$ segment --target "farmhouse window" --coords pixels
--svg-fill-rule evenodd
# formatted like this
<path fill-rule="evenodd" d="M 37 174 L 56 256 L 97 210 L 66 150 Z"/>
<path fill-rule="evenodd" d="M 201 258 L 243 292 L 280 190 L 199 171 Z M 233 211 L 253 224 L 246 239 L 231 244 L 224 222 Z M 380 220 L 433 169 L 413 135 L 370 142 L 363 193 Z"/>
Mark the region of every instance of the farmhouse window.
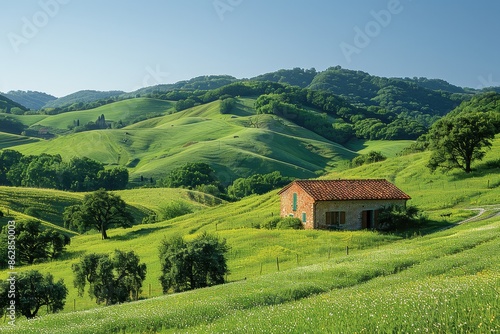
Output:
<path fill-rule="evenodd" d="M 292 207 L 293 211 L 296 211 L 297 209 L 297 193 L 293 193 L 293 202 Z"/>
<path fill-rule="evenodd" d="M 326 224 L 329 225 L 341 225 L 345 224 L 345 211 L 332 211 L 330 212 L 326 212 Z"/>
<path fill-rule="evenodd" d="M 307 219 L 306 221 L 306 213 L 304 213 L 306 212 L 302 213 L 302 222 L 305 223 L 306 223 Z"/>

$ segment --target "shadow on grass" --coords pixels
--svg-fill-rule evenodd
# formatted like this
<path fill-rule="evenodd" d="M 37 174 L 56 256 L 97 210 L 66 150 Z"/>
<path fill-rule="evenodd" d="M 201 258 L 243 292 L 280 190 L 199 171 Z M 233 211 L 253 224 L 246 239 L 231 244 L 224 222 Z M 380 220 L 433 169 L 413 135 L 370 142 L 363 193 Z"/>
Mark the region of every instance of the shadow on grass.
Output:
<path fill-rule="evenodd" d="M 399 236 L 406 239 L 415 237 L 419 236 L 423 236 L 438 232 L 458 225 L 456 222 L 449 221 L 447 218 L 442 220 L 429 220 L 425 223 L 417 226 L 409 227 L 405 229 L 396 230 L 383 232 L 381 233 L 386 233 L 394 235 Z"/>
<path fill-rule="evenodd" d="M 123 241 L 130 240 L 140 237 L 148 235 L 156 231 L 161 230 L 171 227 L 167 226 L 167 227 L 164 226 L 160 227 L 148 227 L 142 228 L 138 230 L 131 231 L 125 234 L 111 237 L 110 239 L 115 240 Z"/>

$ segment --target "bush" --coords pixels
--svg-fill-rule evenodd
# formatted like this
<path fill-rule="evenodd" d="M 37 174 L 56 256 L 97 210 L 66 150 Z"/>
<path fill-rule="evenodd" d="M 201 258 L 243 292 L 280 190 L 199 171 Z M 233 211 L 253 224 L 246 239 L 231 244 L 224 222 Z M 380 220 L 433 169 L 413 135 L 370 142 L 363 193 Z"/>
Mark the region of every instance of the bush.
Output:
<path fill-rule="evenodd" d="M 421 214 L 419 209 L 415 206 L 406 206 L 408 207 L 394 205 L 390 205 L 390 206 L 382 208 L 379 212 L 378 219 L 378 223 L 375 229 L 382 231 L 388 231 L 402 229 L 406 229 L 418 226 L 422 224 L 426 221 L 425 217 Z"/>
<path fill-rule="evenodd" d="M 277 225 L 277 229 L 303 229 L 303 226 L 301 221 L 299 218 L 287 217 L 288 218 L 283 218 L 279 221 Z"/>
<path fill-rule="evenodd" d="M 39 209 L 35 207 L 27 207 L 24 211 L 25 214 L 29 216 L 35 217 L 36 218 L 41 218 L 41 213 Z"/>
<path fill-rule="evenodd" d="M 298 218 L 288 217 L 283 218 L 281 217 L 275 217 L 270 219 L 264 223 L 260 225 L 260 228 L 271 229 L 303 229 L 302 221 Z"/>
<path fill-rule="evenodd" d="M 162 220 L 167 220 L 187 214 L 192 213 L 193 211 L 191 207 L 186 203 L 181 201 L 174 201 L 167 204 L 163 207 L 161 209 L 161 215 Z"/>
<path fill-rule="evenodd" d="M 273 229 L 277 228 L 278 223 L 281 221 L 281 217 L 274 217 L 265 222 L 260 225 L 260 228 L 269 229 Z"/>
<path fill-rule="evenodd" d="M 388 158 L 381 153 L 382 152 L 376 151 L 371 151 L 365 155 L 361 155 L 354 158 L 351 163 L 353 167 L 357 167 L 362 165 L 364 164 L 368 164 L 376 162 L 383 161 L 387 159 Z"/>

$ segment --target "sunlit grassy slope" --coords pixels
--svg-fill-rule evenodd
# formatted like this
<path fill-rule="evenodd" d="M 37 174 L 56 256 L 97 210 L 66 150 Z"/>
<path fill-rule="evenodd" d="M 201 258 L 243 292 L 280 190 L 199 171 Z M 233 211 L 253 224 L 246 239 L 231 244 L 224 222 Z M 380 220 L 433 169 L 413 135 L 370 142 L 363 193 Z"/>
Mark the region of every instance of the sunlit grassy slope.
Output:
<path fill-rule="evenodd" d="M 239 202 L 221 205 L 164 222 L 109 231 L 110 240 L 102 241 L 98 235 L 83 235 L 74 237 L 66 255 L 62 260 L 29 267 L 44 272 L 51 272 L 56 278 L 64 278 L 69 290 L 66 307 L 62 314 L 46 316 L 29 324 L 23 320 L 18 320 L 17 330 L 23 333 L 43 328 L 52 333 L 70 328 L 73 333 L 94 333 L 120 331 L 135 333 L 153 331 L 224 332 L 272 332 L 284 328 L 293 332 L 323 332 L 329 328 L 334 332 L 377 332 L 377 325 L 381 332 L 406 332 L 414 328 L 436 332 L 466 332 L 499 330 L 499 322 L 495 311 L 498 307 L 499 261 L 498 254 L 500 225 L 500 176 L 496 164 L 500 157 L 500 141 L 497 137 L 492 149 L 471 176 L 456 171 L 447 175 L 429 173 L 425 166 L 429 153 L 422 153 L 388 159 L 384 162 L 330 174 L 328 178 L 386 178 L 395 183 L 413 198 L 410 203 L 418 205 L 431 218 L 437 221 L 435 229 L 450 227 L 452 223 L 474 215 L 470 208 L 483 208 L 489 220 L 468 223 L 421 237 L 417 233 L 409 237 L 365 231 L 349 232 L 266 230 L 253 227 L 279 214 L 279 198 L 275 191 L 264 195 L 248 197 Z M 179 234 L 191 238 L 204 231 L 214 233 L 226 239 L 231 248 L 228 258 L 230 284 L 161 298 L 160 273 L 157 248 L 163 238 Z M 114 249 L 134 250 L 149 267 L 141 297 L 158 297 L 139 302 L 75 313 L 71 311 L 87 310 L 97 306 L 87 295 L 79 297 L 72 285 L 71 265 L 82 255 L 91 252 L 111 253 Z M 153 209 L 157 200 L 170 195 L 146 189 L 149 193 L 121 192 L 127 200 Z M 444 219 L 442 213 L 452 213 L 451 217 Z"/>
<path fill-rule="evenodd" d="M 62 130 L 67 130 L 69 126 L 74 125 L 74 121 L 79 120 L 81 126 L 90 122 L 95 122 L 100 115 L 105 114 L 106 120 L 118 122 L 120 120 L 127 122 L 143 117 L 151 117 L 151 115 L 162 115 L 173 110 L 174 102 L 145 98 L 137 98 L 117 102 L 109 104 L 93 109 L 73 112 L 69 112 L 47 117 L 33 124 Z"/>
<path fill-rule="evenodd" d="M 38 154 L 42 153 L 61 154 L 65 160 L 75 156 L 86 156 L 110 165 L 118 165 L 127 166 L 131 173 L 131 179 L 136 181 L 142 176 L 156 179 L 165 175 L 171 170 L 188 162 L 207 162 L 214 168 L 222 182 L 228 184 L 237 177 L 246 176 L 256 173 L 267 173 L 278 170 L 285 175 L 305 178 L 313 177 L 342 163 L 353 158 L 357 153 L 276 116 L 266 115 L 255 115 L 252 99 L 242 99 L 233 113 L 224 115 L 219 113 L 219 101 L 203 105 L 169 115 L 149 119 L 119 130 L 100 130 L 66 135 L 52 140 L 15 147 L 24 154 Z M 44 119 L 42 123 L 46 125 L 72 122 L 76 114 L 91 114 L 91 118 L 102 113 L 97 109 L 89 111 L 68 113 Z M 116 103 L 101 108 L 112 108 Z M 126 100 L 119 103 L 131 103 Z"/>

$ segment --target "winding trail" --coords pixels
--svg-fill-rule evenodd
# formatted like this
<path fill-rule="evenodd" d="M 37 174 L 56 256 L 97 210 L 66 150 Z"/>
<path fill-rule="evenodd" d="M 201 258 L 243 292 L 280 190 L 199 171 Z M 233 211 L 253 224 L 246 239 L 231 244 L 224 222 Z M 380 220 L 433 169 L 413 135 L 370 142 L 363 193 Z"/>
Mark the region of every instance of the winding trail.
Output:
<path fill-rule="evenodd" d="M 466 209 L 467 210 L 475 211 L 479 211 L 478 214 L 470 218 L 469 218 L 457 223 L 456 225 L 458 225 L 472 221 L 476 221 L 483 220 L 494 217 L 499 216 L 500 216 L 500 204 L 495 204 L 497 205 L 487 205 L 482 207 Z M 491 212 L 491 214 L 484 217 L 483 216 L 486 212 Z"/>
<path fill-rule="evenodd" d="M 465 209 L 465 210 L 478 211 L 478 213 L 474 216 L 461 221 L 451 225 L 444 228 L 440 230 L 445 230 L 462 224 L 474 221 L 479 221 L 495 217 L 500 216 L 500 204 L 496 204 L 494 205 L 486 205 L 482 207 Z M 491 214 L 485 216 L 483 215 L 488 212 L 491 212 Z"/>

